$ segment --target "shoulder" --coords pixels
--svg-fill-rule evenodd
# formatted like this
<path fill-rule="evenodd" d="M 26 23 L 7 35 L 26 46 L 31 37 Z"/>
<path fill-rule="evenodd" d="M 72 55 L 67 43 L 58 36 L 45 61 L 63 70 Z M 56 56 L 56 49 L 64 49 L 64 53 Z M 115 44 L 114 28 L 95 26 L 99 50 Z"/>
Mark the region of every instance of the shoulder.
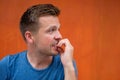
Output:
<path fill-rule="evenodd" d="M 9 55 L 5 57 L 1 60 L 0 61 L 0 76 L 1 74 L 0 80 L 4 80 L 9 79 L 11 73 L 11 69 L 13 69 L 15 64 L 18 60 L 20 57 L 21 56 L 26 53 L 25 52 L 24 50 L 23 52 L 17 53 L 13 55 Z"/>
<path fill-rule="evenodd" d="M 9 55 L 5 57 L 1 60 L 0 61 L 0 68 L 1 66 L 5 66 L 9 65 L 15 61 L 20 57 L 25 54 L 25 51 L 21 52 L 20 52 L 13 55 Z"/>

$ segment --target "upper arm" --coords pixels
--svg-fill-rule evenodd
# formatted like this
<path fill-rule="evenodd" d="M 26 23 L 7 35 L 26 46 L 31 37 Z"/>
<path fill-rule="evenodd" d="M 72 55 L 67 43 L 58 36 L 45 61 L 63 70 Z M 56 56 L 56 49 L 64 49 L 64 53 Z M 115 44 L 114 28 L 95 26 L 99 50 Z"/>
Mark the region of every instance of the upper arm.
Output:
<path fill-rule="evenodd" d="M 8 57 L 4 57 L 1 61 L 0 59 L 0 80 L 7 80 L 8 76 L 8 68 L 9 56 L 6 56 Z"/>

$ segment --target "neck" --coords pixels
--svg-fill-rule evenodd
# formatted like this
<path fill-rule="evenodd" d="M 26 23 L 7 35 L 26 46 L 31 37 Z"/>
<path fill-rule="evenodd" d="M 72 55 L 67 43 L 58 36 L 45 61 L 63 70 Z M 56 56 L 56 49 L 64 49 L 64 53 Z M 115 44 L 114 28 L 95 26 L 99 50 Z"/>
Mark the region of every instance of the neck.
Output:
<path fill-rule="evenodd" d="M 51 64 L 53 56 L 42 55 L 39 53 L 29 52 L 28 50 L 27 55 L 27 57 L 29 62 L 32 66 L 33 67 L 37 69 L 42 69 L 46 68 Z"/>

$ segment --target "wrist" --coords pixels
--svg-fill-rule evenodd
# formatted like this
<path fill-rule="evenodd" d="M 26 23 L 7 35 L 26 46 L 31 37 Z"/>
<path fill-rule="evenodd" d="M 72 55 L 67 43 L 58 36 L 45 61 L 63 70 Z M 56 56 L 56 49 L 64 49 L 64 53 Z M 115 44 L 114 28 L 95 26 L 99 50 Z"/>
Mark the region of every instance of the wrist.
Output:
<path fill-rule="evenodd" d="M 75 74 L 75 69 L 73 65 L 68 65 L 70 66 L 65 66 L 64 68 L 65 76 L 65 80 L 77 80 L 77 78 Z"/>
<path fill-rule="evenodd" d="M 74 71 L 74 67 L 72 62 L 69 62 L 71 63 L 67 63 L 66 65 L 63 65 L 65 70 L 69 70 Z"/>

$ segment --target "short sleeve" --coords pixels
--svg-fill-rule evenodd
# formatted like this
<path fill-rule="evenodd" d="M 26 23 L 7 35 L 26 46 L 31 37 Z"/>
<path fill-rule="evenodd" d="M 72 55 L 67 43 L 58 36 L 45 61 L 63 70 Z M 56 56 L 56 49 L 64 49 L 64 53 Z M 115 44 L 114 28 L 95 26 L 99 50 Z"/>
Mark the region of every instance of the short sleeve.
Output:
<path fill-rule="evenodd" d="M 0 80 L 7 80 L 8 78 L 8 66 L 9 60 L 9 56 L 4 57 L 1 61 L 0 59 Z"/>

